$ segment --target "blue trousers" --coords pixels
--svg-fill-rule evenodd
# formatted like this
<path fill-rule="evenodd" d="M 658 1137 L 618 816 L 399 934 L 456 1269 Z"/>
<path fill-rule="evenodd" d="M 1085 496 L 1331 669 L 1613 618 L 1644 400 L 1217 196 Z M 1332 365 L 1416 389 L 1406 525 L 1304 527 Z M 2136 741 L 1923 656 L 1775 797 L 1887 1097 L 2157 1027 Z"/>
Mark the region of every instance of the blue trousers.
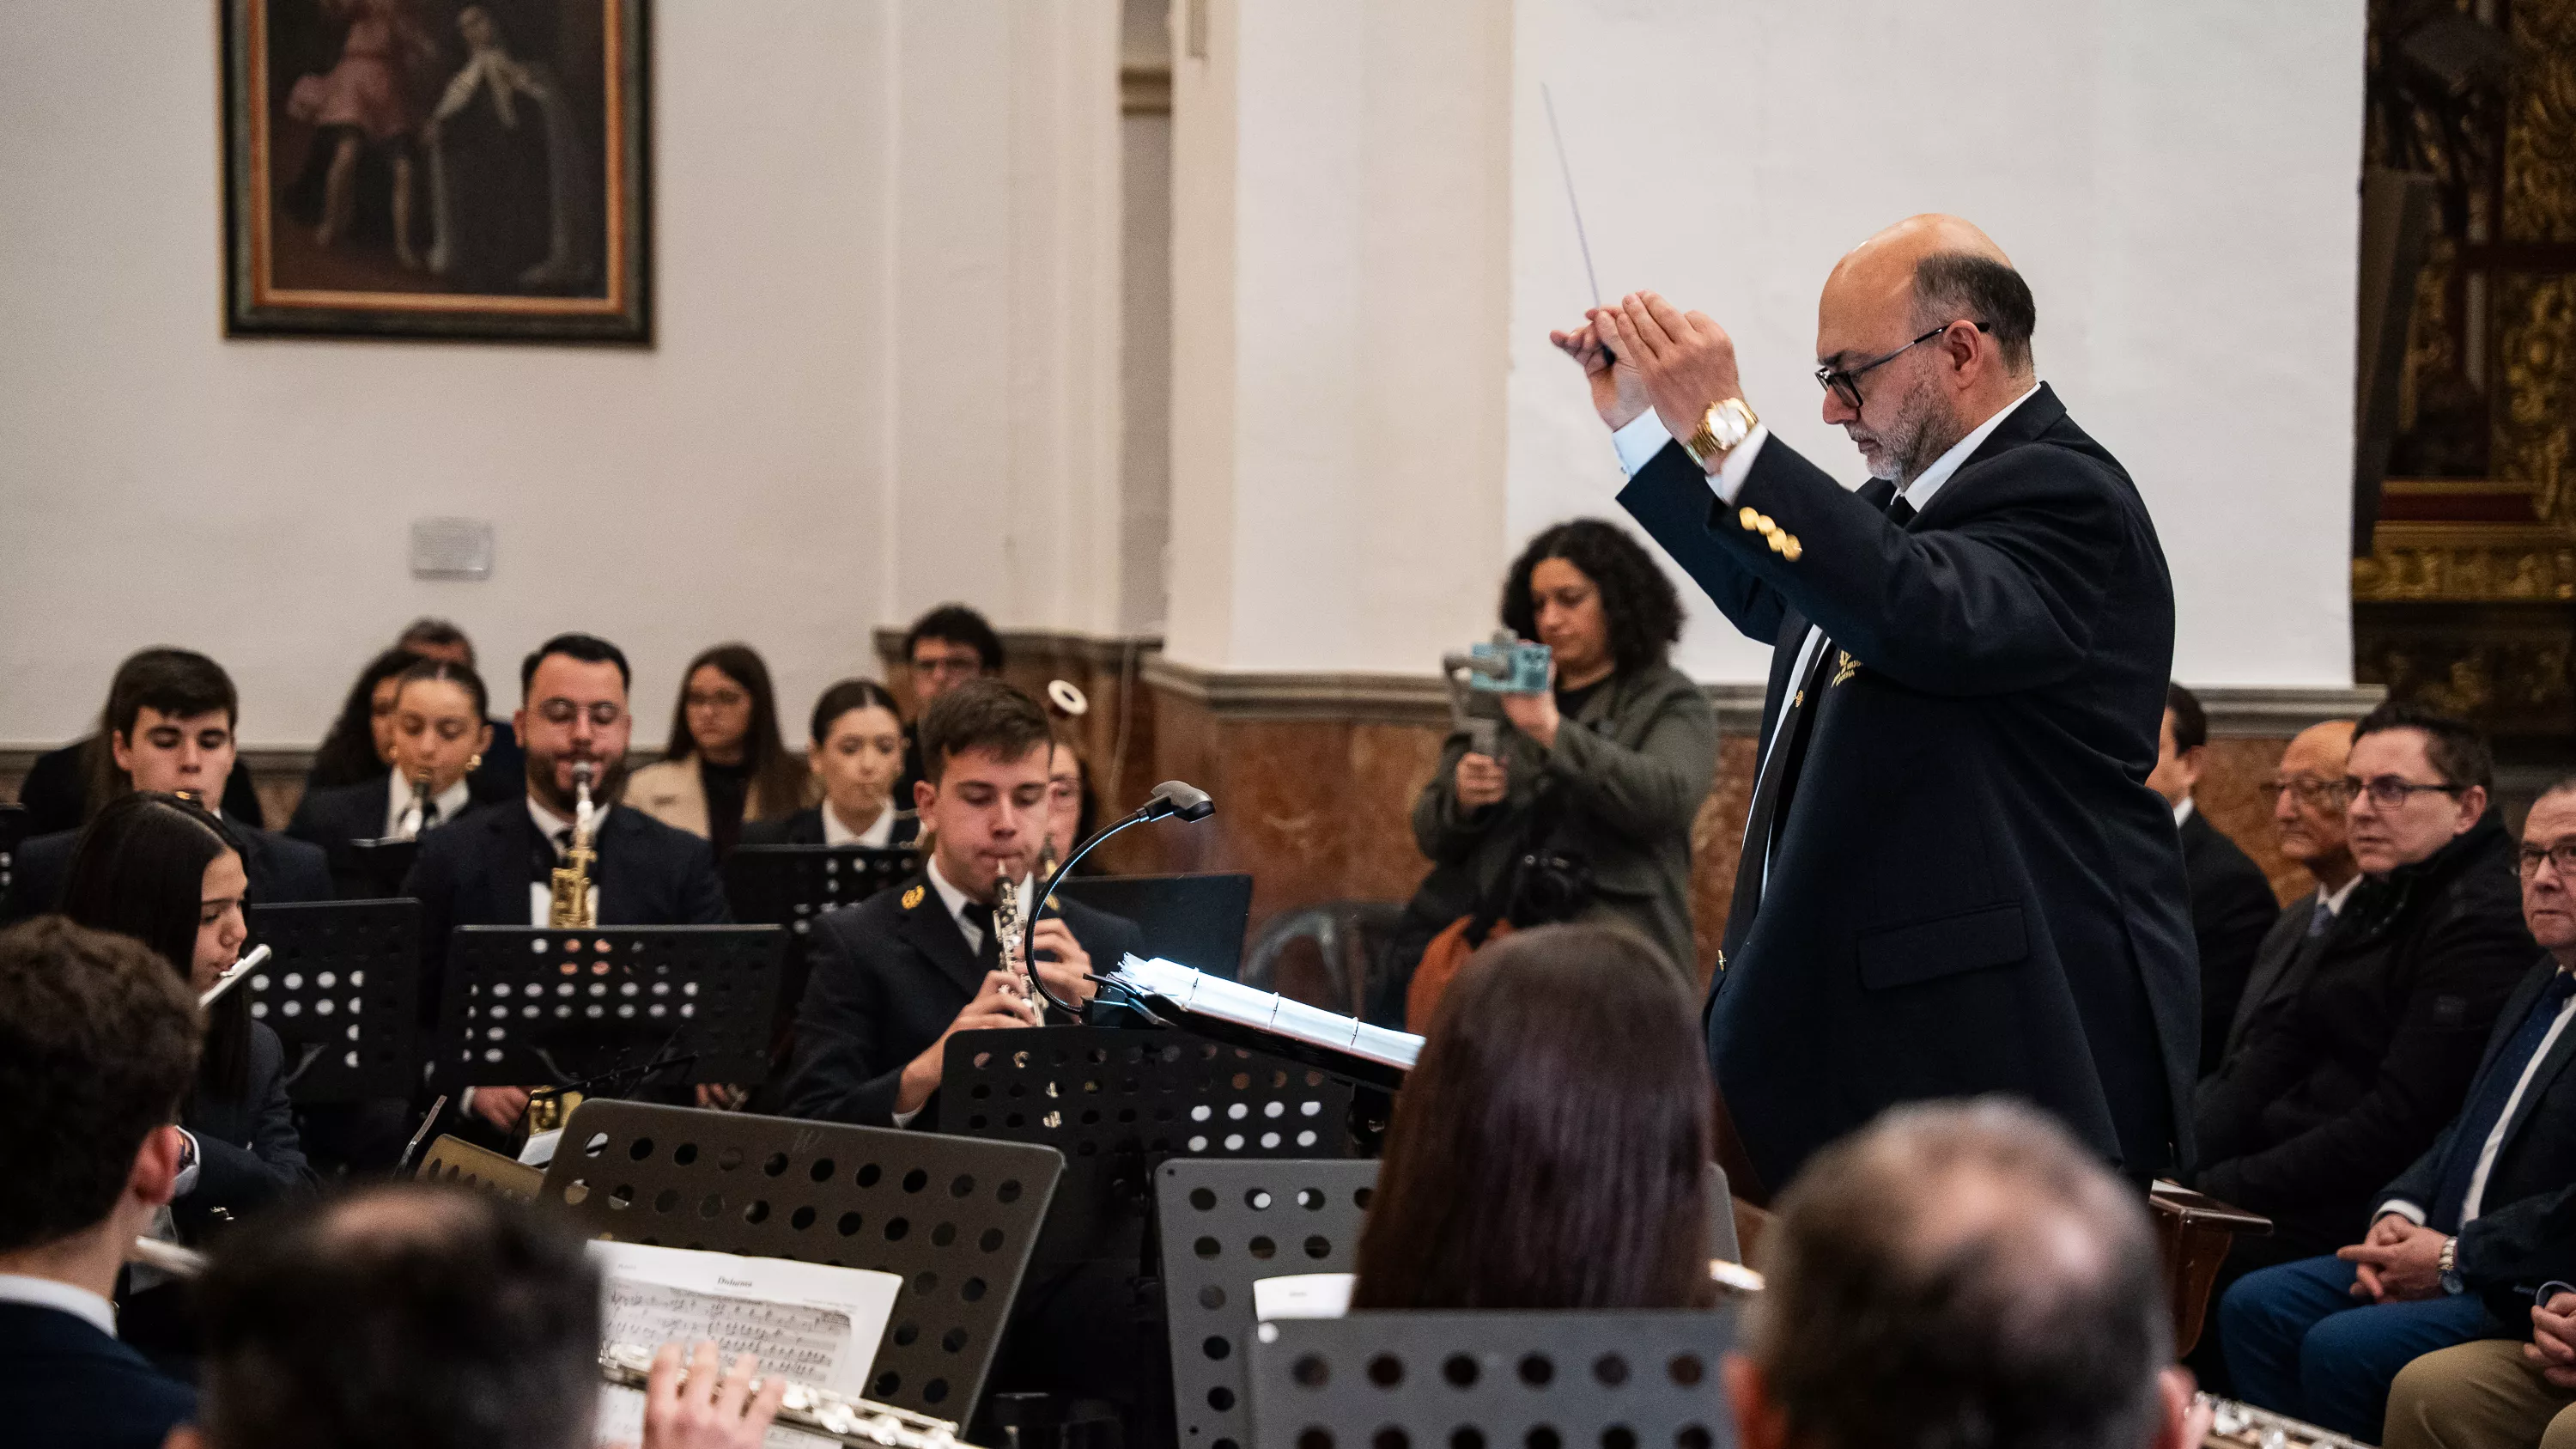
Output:
<path fill-rule="evenodd" d="M 2355 1266 L 2328 1255 L 2255 1271 L 2234 1283 L 2219 1306 L 2222 1347 L 2237 1394 L 2248 1402 L 2370 1443 L 2380 1440 L 2390 1386 L 2397 1372 L 2417 1356 L 2482 1337 L 2484 1306 L 2473 1293 L 2412 1302 L 2377 1304 L 2349 1295 L 2356 1278 Z"/>

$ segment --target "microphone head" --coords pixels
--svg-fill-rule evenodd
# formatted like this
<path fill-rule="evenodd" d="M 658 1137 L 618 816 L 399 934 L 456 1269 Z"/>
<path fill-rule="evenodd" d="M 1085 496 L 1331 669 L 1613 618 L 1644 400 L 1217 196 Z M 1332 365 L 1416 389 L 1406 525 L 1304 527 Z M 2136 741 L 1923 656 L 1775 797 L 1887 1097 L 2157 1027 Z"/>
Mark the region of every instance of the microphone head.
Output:
<path fill-rule="evenodd" d="M 1174 815 L 1186 821 L 1200 821 L 1213 813 L 1214 803 L 1207 793 L 1183 781 L 1171 780 L 1158 785 L 1153 792 L 1150 803 L 1161 806 L 1160 813 Z"/>

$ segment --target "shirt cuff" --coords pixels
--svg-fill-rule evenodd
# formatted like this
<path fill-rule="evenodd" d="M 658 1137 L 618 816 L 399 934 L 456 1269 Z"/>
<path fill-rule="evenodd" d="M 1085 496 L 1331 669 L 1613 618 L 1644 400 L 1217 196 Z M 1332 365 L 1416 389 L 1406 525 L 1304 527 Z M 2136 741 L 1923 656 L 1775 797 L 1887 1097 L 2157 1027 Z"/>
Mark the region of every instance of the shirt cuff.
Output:
<path fill-rule="evenodd" d="M 201 1175 L 202 1161 L 202 1147 L 193 1133 L 184 1128 L 178 1128 L 188 1145 L 188 1163 L 175 1177 L 172 1196 L 176 1198 L 184 1197 L 193 1192 Z"/>
<path fill-rule="evenodd" d="M 912 1121 L 916 1119 L 925 1108 L 917 1108 L 911 1111 L 896 1111 L 891 1114 L 892 1125 L 898 1129 L 908 1128 Z"/>
<path fill-rule="evenodd" d="M 2391 1199 L 2381 1204 L 2371 1216 L 2374 1222 L 2380 1217 L 2393 1213 L 2406 1218 L 2418 1226 L 2426 1225 L 2428 1216 L 2425 1210 L 2413 1202 L 2401 1199 Z"/>
<path fill-rule="evenodd" d="M 1614 431 L 1612 440 L 1624 473 L 1633 478 L 1672 438 L 1652 408 L 1648 408 L 1628 424 Z"/>
<path fill-rule="evenodd" d="M 1719 471 L 1709 477 L 1709 486 L 1721 502 L 1732 505 L 1750 473 L 1758 453 L 1769 436 L 1767 424 L 1757 422 L 1744 439 L 1721 463 Z"/>

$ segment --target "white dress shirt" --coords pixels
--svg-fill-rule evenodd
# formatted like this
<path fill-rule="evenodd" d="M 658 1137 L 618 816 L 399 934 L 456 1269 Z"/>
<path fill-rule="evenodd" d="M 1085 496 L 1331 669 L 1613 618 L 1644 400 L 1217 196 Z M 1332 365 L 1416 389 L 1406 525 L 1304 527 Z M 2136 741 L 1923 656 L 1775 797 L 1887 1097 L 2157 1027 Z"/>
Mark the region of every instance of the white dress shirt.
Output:
<path fill-rule="evenodd" d="M 111 1337 L 116 1335 L 115 1311 L 109 1300 L 95 1293 L 55 1279 L 24 1275 L 0 1274 L 0 1301 L 50 1309 L 83 1319 Z"/>
<path fill-rule="evenodd" d="M 2462 1204 L 2460 1225 L 2462 1229 L 2480 1215 L 2484 1189 L 2520 1103 L 2533 1078 L 2567 1028 L 2572 1016 L 2576 1016 L 2576 997 L 2571 997 L 2561 1008 L 2520 1075 L 2493 1128 L 2483 1143 Z M 2394 1212 L 2422 1226 L 2427 1223 L 2428 1213 L 2423 1206 L 2405 1199 L 2392 1199 L 2382 1204 L 2373 1217 Z"/>
<path fill-rule="evenodd" d="M 884 848 L 890 844 L 896 812 L 890 800 L 881 807 L 875 819 L 865 831 L 852 833 L 842 822 L 828 800 L 819 805 L 822 827 L 823 843 L 827 846 L 854 846 Z"/>
<path fill-rule="evenodd" d="M 2187 822 L 2195 812 L 2195 803 L 2191 797 L 2186 797 L 2181 803 L 2172 806 L 2172 815 L 2177 829 Z"/>
<path fill-rule="evenodd" d="M 2339 917 L 2341 911 L 2362 878 L 2358 873 L 2331 892 L 2322 893 L 2320 899 L 2331 915 Z"/>
<path fill-rule="evenodd" d="M 2042 384 L 2035 385 L 1978 425 L 1894 496 L 1909 503 L 1918 515 L 1930 507 L 1936 494 L 2003 421 L 2034 395 Z M 1623 471 L 1633 477 L 1673 436 L 1651 407 L 1612 435 Z M 1721 502 L 1732 505 L 1769 435 L 1767 424 L 1758 423 L 1723 461 L 1717 474 L 1707 476 L 1709 487 Z M 1822 627 L 1811 623 L 1788 677 L 1792 684 L 1803 678 L 1824 641 Z M 1754 777 L 1757 785 L 1788 709 L 1784 701 L 1765 740 Z M 1763 864 L 1766 887 L 1769 858 L 1767 844 Z"/>
<path fill-rule="evenodd" d="M 926 875 L 966 941 L 970 952 L 980 956 L 984 938 L 983 928 L 965 914 L 966 907 L 974 902 L 946 878 L 934 856 L 929 861 Z M 1021 921 L 1025 924 L 1032 904 L 1034 881 L 1024 877 L 1018 886 L 1018 901 Z"/>
<path fill-rule="evenodd" d="M 384 837 L 391 839 L 416 839 L 422 826 L 412 810 L 413 785 L 398 772 L 388 772 L 388 800 Z M 446 790 L 431 798 L 431 803 L 437 808 L 437 824 L 450 823 L 469 806 L 470 798 L 466 780 L 461 777 Z"/>

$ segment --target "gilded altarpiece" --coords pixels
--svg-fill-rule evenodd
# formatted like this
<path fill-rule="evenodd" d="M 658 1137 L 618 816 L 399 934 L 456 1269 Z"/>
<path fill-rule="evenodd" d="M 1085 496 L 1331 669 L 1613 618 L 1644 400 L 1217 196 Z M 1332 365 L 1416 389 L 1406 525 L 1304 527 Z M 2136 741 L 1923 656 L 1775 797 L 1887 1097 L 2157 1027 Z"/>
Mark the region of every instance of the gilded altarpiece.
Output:
<path fill-rule="evenodd" d="M 2576 637 L 2576 461 L 2570 458 L 2571 425 L 2576 425 L 2576 0 L 2372 0 L 2371 105 L 2364 164 L 2428 171 L 2437 178 L 2441 205 L 2411 315 L 2396 434 L 2371 555 L 2353 563 L 2356 676 L 2402 697 L 2479 720 L 2494 733 L 2505 761 L 2530 767 L 2576 762 L 2576 685 L 2569 670 Z M 2448 25 L 2450 45 L 2406 47 L 2428 19 Z M 2480 53 L 2477 33 L 2459 22 L 2472 19 L 2502 40 Z"/>

